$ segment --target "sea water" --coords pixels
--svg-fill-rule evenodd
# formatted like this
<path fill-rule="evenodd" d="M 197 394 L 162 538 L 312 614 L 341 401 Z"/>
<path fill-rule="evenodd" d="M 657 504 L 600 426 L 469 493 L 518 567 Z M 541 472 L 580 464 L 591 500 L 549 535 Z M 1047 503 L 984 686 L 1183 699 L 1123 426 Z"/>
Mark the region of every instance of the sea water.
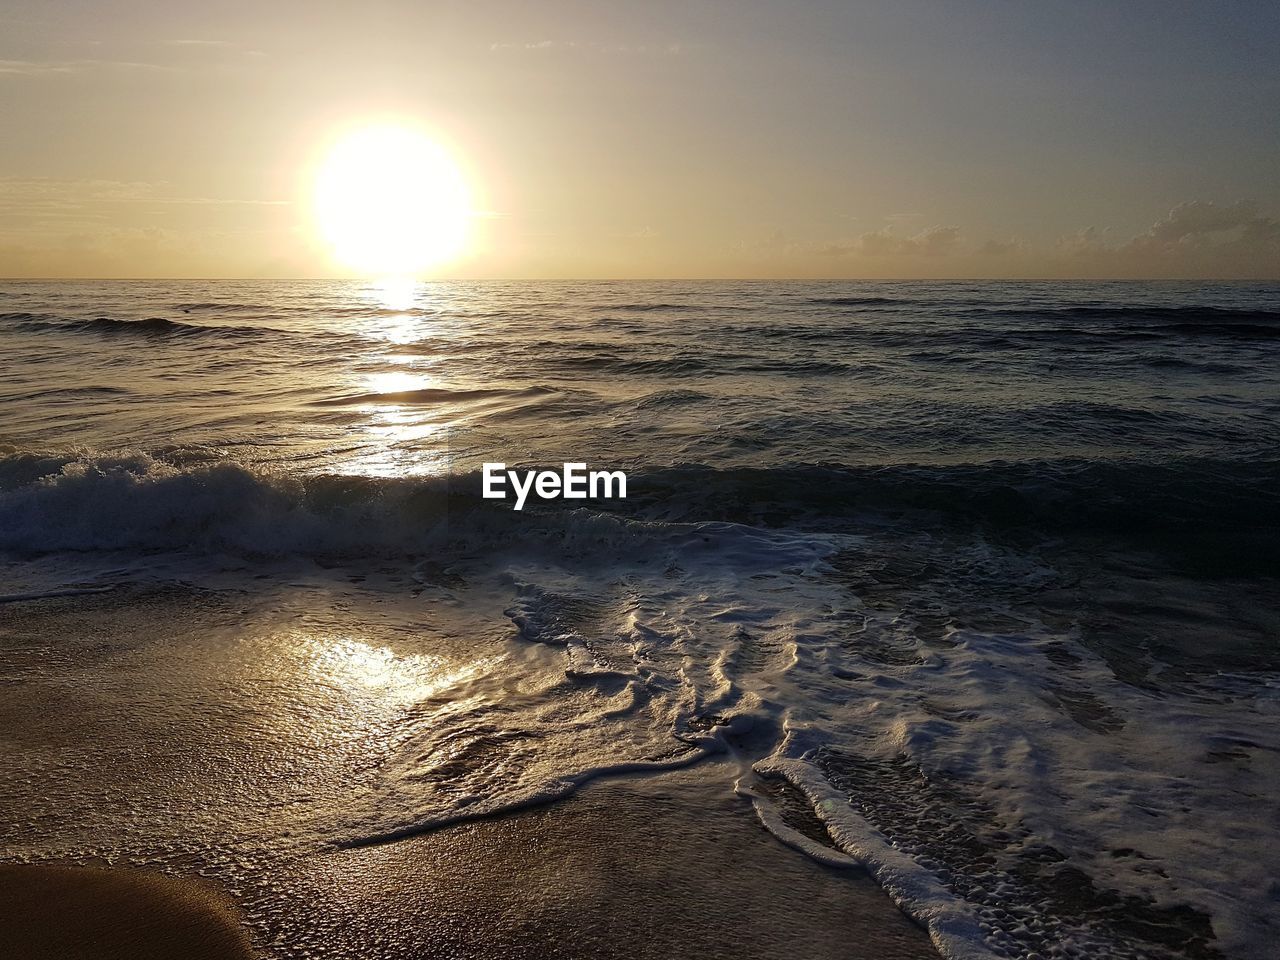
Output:
<path fill-rule="evenodd" d="M 1185 283 L 365 283 L 361 282 L 0 282 L 0 600 L 0 712 L 0 856 L 190 865 L 223 878 L 267 929 L 274 897 L 263 863 L 412 835 L 437 825 L 558 798 L 599 775 L 656 773 L 719 753 L 740 766 L 737 790 L 781 840 L 827 862 L 860 862 L 951 957 L 1265 957 L 1280 937 L 1280 294 L 1276 285 Z M 504 501 L 483 497 L 484 463 L 556 470 L 570 462 L 627 475 L 626 499 Z"/>

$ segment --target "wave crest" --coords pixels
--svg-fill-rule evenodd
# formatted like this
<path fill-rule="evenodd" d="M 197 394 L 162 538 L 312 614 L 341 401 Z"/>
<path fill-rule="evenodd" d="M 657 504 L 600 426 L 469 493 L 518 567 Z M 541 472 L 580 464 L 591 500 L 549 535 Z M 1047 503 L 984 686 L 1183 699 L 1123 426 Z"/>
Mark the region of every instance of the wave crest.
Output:
<path fill-rule="evenodd" d="M 723 523 L 855 532 L 866 523 L 976 527 L 1003 536 L 1122 536 L 1191 564 L 1244 574 L 1280 570 L 1280 547 L 1268 533 L 1280 525 L 1280 462 L 1266 459 L 1232 462 L 1189 460 L 1168 463 L 1073 461 L 940 466 L 799 465 L 767 469 L 723 469 L 689 465 L 630 472 L 628 500 L 592 502 L 589 509 L 561 501 L 539 502 L 514 521 L 508 504 L 483 500 L 478 470 L 437 477 L 374 478 L 336 474 L 290 475 L 233 463 L 170 454 L 164 461 L 141 453 L 95 458 L 14 453 L 0 459 L 0 549 L 32 553 L 105 550 L 226 550 L 251 555 L 415 554 L 438 545 L 453 520 L 453 534 L 478 547 L 509 544 L 517 521 L 520 539 L 595 537 L 594 523 Z"/>

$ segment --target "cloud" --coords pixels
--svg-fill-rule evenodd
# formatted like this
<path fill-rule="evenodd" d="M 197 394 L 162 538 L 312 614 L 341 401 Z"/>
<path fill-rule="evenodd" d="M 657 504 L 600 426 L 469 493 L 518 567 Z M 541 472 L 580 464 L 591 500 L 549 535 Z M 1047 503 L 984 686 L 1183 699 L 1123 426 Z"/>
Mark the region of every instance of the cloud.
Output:
<path fill-rule="evenodd" d="M 3 233 L 41 231 L 54 224 L 65 229 L 69 222 L 85 225 L 110 219 L 106 205 L 150 200 L 156 193 L 157 185 L 151 183 L 97 179 L 62 180 L 58 179 L 5 177 L 0 179 L 0 219 L 6 224 Z"/>
<path fill-rule="evenodd" d="M 0 76 L 41 76 L 75 74 L 104 69 L 140 71 L 156 71 L 168 69 L 163 65 L 143 62 L 87 59 L 77 60 L 53 60 L 47 61 L 25 60 L 0 60 Z"/>
<path fill-rule="evenodd" d="M 888 227 L 862 234 L 852 241 L 830 244 L 820 249 L 822 255 L 830 257 L 866 257 L 870 258 L 933 257 L 945 255 L 954 251 L 960 242 L 960 229 L 956 226 L 933 226 L 911 236 L 899 236 Z"/>
<path fill-rule="evenodd" d="M 72 219 L 87 220 L 109 220 L 108 207 L 121 205 L 182 206 L 287 206 L 293 201 L 251 197 L 176 197 L 165 191 L 169 184 L 146 182 L 142 180 L 62 179 L 39 177 L 0 177 L 0 214 L 12 224 L 15 220 L 39 221 Z"/>
<path fill-rule="evenodd" d="M 1101 252 L 1109 249 L 1106 239 L 1107 230 L 1099 231 L 1096 227 L 1090 226 L 1059 237 L 1056 242 L 1056 248 L 1059 253 L 1068 256 L 1080 257 Z"/>
<path fill-rule="evenodd" d="M 78 223 L 68 220 L 55 220 L 44 223 L 42 232 L 5 231 L 0 234 L 0 277 L 199 277 L 299 276 L 314 268 L 308 254 L 298 242 L 290 221 L 233 222 L 216 227 L 206 224 L 163 226 L 149 219 L 131 225 L 105 221 Z"/>
<path fill-rule="evenodd" d="M 1110 230 L 1089 227 L 1063 237 L 1058 242 L 1058 252 L 1078 267 L 1088 268 L 1099 275 L 1166 277 L 1280 277 L 1280 220 L 1260 214 L 1256 202 L 1241 200 L 1223 205 L 1208 201 L 1189 201 L 1179 204 L 1144 232 L 1123 241 L 1114 241 Z"/>
<path fill-rule="evenodd" d="M 643 44 L 603 43 L 592 41 L 543 40 L 534 41 L 512 42 L 496 42 L 489 45 L 490 52 L 515 51 L 548 52 L 564 52 L 575 51 L 610 54 L 646 56 L 679 56 L 687 50 L 686 45 L 676 42 L 661 44 Z"/>
<path fill-rule="evenodd" d="M 645 242 L 656 241 L 662 239 L 662 234 L 649 225 L 645 225 L 636 229 L 613 235 L 620 239 Z"/>
<path fill-rule="evenodd" d="M 265 56 L 264 52 L 231 40 L 210 38 L 178 38 L 160 42 L 161 46 L 168 49 L 170 55 L 178 53 L 183 65 L 193 67 L 203 65 L 208 66 L 233 65 L 245 58 L 257 58 Z"/>
<path fill-rule="evenodd" d="M 152 244 L 162 231 L 168 238 L 213 230 L 256 230 L 290 219 L 287 209 L 276 215 L 271 210 L 290 206 L 291 200 L 173 196 L 164 182 L 124 181 L 100 179 L 0 178 L 0 246 L 8 247 L 4 269 L 9 274 L 33 273 L 51 276 L 64 271 L 59 265 L 82 261 L 91 275 L 108 275 L 121 268 L 111 250 L 142 258 L 147 252 L 140 240 Z M 163 259 L 174 260 L 177 254 L 169 243 L 154 251 Z M 194 255 L 184 254 L 194 266 Z M 134 272 L 147 268 L 135 265 Z"/>
<path fill-rule="evenodd" d="M 1225 245 L 1242 242 L 1249 245 L 1270 245 L 1274 247 L 1280 239 L 1280 221 L 1259 215 L 1256 202 L 1242 200 L 1234 203 L 1219 206 L 1212 202 L 1190 201 L 1176 206 L 1167 217 L 1155 223 L 1149 230 L 1132 241 L 1135 247 L 1148 249 L 1155 248 L 1169 250 L 1181 247 Z"/>
<path fill-rule="evenodd" d="M 0 236 L 0 260 L 4 265 L 0 270 L 5 276 L 126 276 L 137 271 L 135 264 L 162 264 L 174 259 L 180 249 L 170 231 L 154 228 L 112 228 L 91 232 L 70 233 L 38 243 L 8 243 Z"/>
<path fill-rule="evenodd" d="M 142 181 L 124 181 L 105 179 L 75 179 L 7 177 L 0 177 L 0 202 L 19 200 L 35 201 L 52 199 L 67 200 L 110 200 L 143 198 L 152 195 L 161 184 Z"/>
<path fill-rule="evenodd" d="M 1255 202 L 1186 201 L 1137 234 L 1124 234 L 1108 227 L 1087 227 L 1049 241 L 1031 241 L 1018 237 L 993 237 L 967 243 L 963 229 L 954 225 L 936 225 L 914 232 L 902 228 L 903 215 L 894 217 L 893 222 L 851 238 L 828 241 L 788 239 L 780 230 L 755 245 L 740 243 L 734 253 L 758 261 L 764 256 L 781 271 L 783 264 L 803 275 L 934 276 L 1155 279 L 1280 279 L 1280 219 L 1263 214 Z"/>
<path fill-rule="evenodd" d="M 22 60 L 0 59 L 0 75 L 20 75 L 24 76 L 76 72 L 75 64 L 83 61 L 45 62 Z"/>
<path fill-rule="evenodd" d="M 165 194 L 165 182 L 125 181 L 102 179 L 75 179 L 0 177 L 0 210 L 8 211 L 76 207 L 94 204 L 141 203 L 195 205 L 288 205 L 290 200 L 244 198 L 181 197 Z"/>
<path fill-rule="evenodd" d="M 113 71 L 122 72 L 153 72 L 216 68 L 235 65 L 249 58 L 263 57 L 262 51 L 244 48 L 231 41 L 216 39 L 174 39 L 140 44 L 129 48 L 129 52 L 144 55 L 145 59 L 110 58 L 48 59 L 0 59 L 0 77 L 52 77 Z"/>
<path fill-rule="evenodd" d="M 990 257 L 1013 256 L 1024 254 L 1028 251 L 1028 246 L 1025 241 L 1015 238 L 1005 240 L 989 239 L 978 247 L 977 253 L 982 256 Z"/>

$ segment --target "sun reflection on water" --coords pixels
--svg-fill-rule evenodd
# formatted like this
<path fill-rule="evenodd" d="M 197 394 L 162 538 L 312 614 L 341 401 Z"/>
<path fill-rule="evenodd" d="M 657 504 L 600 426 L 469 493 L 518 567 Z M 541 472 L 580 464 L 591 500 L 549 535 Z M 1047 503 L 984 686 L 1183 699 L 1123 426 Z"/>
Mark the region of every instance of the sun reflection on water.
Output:
<path fill-rule="evenodd" d="M 364 379 L 364 387 L 369 394 L 403 394 L 428 389 L 432 386 L 430 376 L 413 371 L 396 370 L 367 374 Z M 394 399 L 387 402 L 395 403 Z"/>
<path fill-rule="evenodd" d="M 388 647 L 374 645 L 350 636 L 304 636 L 299 638 L 311 669 L 316 678 L 327 685 L 341 689 L 371 692 L 383 701 L 401 704 L 418 702 L 442 694 L 476 676 L 485 665 L 484 661 L 462 663 L 443 657 L 425 654 L 398 655 Z"/>
<path fill-rule="evenodd" d="M 363 293 L 377 308 L 369 334 L 396 345 L 406 345 L 421 341 L 438 332 L 438 325 L 423 315 L 421 302 L 427 295 L 424 285 L 410 278 L 387 278 L 366 287 Z"/>
<path fill-rule="evenodd" d="M 375 301 L 387 310 L 408 311 L 413 307 L 419 290 L 419 282 L 410 277 L 390 277 L 379 280 L 370 286 L 369 291 Z"/>
<path fill-rule="evenodd" d="M 359 358 L 350 378 L 353 411 L 360 419 L 349 427 L 357 441 L 339 464 L 343 472 L 361 476 L 382 477 L 434 476 L 447 473 L 450 465 L 448 453 L 448 418 L 440 403 L 447 394 L 435 376 L 425 371 L 436 363 L 435 358 L 406 349 L 388 355 L 386 346 L 378 346 Z M 438 321 L 423 313 L 423 302 L 436 298 L 425 285 L 411 278 L 387 278 L 361 286 L 359 293 L 370 307 L 360 321 L 362 334 L 373 341 L 405 348 L 437 334 Z"/>
<path fill-rule="evenodd" d="M 343 467 L 349 472 L 366 476 L 395 477 L 437 475 L 448 471 L 448 426 L 430 402 L 431 378 L 411 371 L 386 371 L 365 376 L 362 390 L 369 395 L 364 407 L 365 422 L 359 427 L 363 440 L 358 450 Z"/>

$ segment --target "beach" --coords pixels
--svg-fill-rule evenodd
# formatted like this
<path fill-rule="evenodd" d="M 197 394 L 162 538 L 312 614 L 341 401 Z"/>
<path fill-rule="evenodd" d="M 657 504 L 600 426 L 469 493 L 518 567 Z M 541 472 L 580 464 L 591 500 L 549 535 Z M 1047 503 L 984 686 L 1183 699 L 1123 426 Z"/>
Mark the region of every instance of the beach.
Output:
<path fill-rule="evenodd" d="M 260 878 L 272 902 L 258 902 L 252 929 L 230 897 L 205 880 L 171 876 L 151 870 L 0 864 L 0 943 L 22 960 L 114 960 L 181 957 L 193 960 L 242 960 L 265 956 L 312 958 L 584 958 L 812 957 L 816 960 L 925 960 L 936 955 L 925 933 L 897 910 L 868 876 L 857 868 L 832 869 L 780 844 L 754 819 L 750 806 L 732 793 L 733 769 L 715 762 L 686 772 L 641 780 L 601 781 L 562 804 L 445 828 L 401 841 L 303 857 Z"/>
<path fill-rule="evenodd" d="M 0 940 L 7 955 L 32 960 L 117 960 L 188 957 L 192 960 L 247 960 L 257 955 L 232 903 L 210 885 L 148 872 L 113 870 L 97 867 L 64 867 L 3 864 L 0 868 Z"/>
<path fill-rule="evenodd" d="M 732 771 L 712 762 L 705 767 L 647 780 L 598 781 L 564 803 L 442 830 L 414 839 L 299 861 L 299 873 L 286 881 L 304 911 L 284 925 L 285 956 L 334 957 L 354 956 L 490 958 L 711 957 L 916 958 L 936 957 L 925 932 L 904 917 L 862 870 L 831 870 L 780 844 L 755 820 L 749 805 L 732 794 Z"/>
<path fill-rule="evenodd" d="M 45 849 L 94 850 L 91 866 L 0 864 L 0 941 L 19 944 L 24 960 L 114 957 L 462 958 L 543 957 L 771 957 L 794 948 L 811 957 L 935 957 L 926 932 L 906 918 L 861 869 L 826 867 L 777 841 L 760 823 L 749 800 L 734 793 L 743 765 L 715 756 L 669 773 L 596 779 L 568 799 L 435 828 L 404 828 L 400 840 L 335 834 L 335 805 L 355 804 L 362 761 L 348 747 L 369 744 L 376 697 L 397 692 L 400 682 L 382 677 L 386 665 L 341 645 L 317 653 L 333 671 L 289 708 L 284 687 L 262 688 L 282 640 L 275 628 L 302 615 L 322 620 L 320 593 L 294 585 L 294 602 L 251 611 L 234 598 L 170 587 L 17 600 L 0 605 L 0 628 L 10 680 L 22 682 L 21 657 L 33 668 L 51 650 L 83 659 L 85 687 L 76 701 L 63 701 L 56 684 L 42 699 L 31 687 L 0 709 L 11 742 L 55 758 L 78 750 L 81 759 L 43 769 L 59 786 L 22 798 L 23 784 L 10 779 L 3 806 L 26 817 L 7 820 L 6 844 L 39 856 L 34 840 L 46 834 Z M 227 687 L 307 715 L 270 735 L 248 732 Z M 330 604 L 348 615 L 357 596 L 367 619 L 387 598 L 356 591 Z M 87 724 L 95 730 L 93 744 L 82 744 L 75 731 Z M 281 754 L 286 735 L 308 741 Z"/>
<path fill-rule="evenodd" d="M 1278 368 L 1274 362 L 1280 295 L 1272 285 L 1073 283 L 425 283 L 406 301 L 357 282 L 0 283 L 0 357 L 12 373 L 0 398 L 0 853 L 6 888 L 26 897 L 5 916 L 10 938 L 121 936 L 139 957 L 191 936 L 218 957 L 251 948 L 264 958 L 621 957 L 1265 958 L 1274 942 L 1280 718 L 1276 708 Z M 605 497 L 485 498 L 485 463 L 564 477 L 574 463 L 627 477 Z"/>

